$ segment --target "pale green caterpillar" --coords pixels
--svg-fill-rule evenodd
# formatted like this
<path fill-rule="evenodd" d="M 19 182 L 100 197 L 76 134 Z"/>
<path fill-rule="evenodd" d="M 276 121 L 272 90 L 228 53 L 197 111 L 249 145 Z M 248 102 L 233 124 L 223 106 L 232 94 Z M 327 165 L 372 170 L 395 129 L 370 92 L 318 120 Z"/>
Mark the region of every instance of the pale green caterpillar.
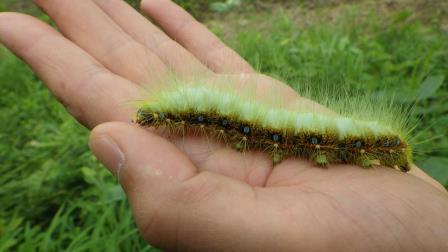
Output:
<path fill-rule="evenodd" d="M 368 167 L 376 164 L 394 168 L 403 171 L 409 171 L 412 158 L 412 150 L 403 127 L 404 122 L 399 115 L 392 114 L 385 116 L 381 108 L 375 109 L 375 103 L 367 106 L 362 103 L 358 104 L 358 113 L 355 108 L 349 112 L 343 113 L 337 109 L 335 114 L 306 111 L 298 112 L 281 108 L 275 108 L 254 99 L 249 99 L 243 95 L 205 85 L 176 85 L 155 92 L 150 100 L 145 102 L 139 109 L 136 122 L 142 126 L 151 127 L 158 127 L 163 126 L 173 132 L 187 132 L 200 129 L 216 139 L 230 144 L 236 149 L 241 151 L 254 150 L 270 152 L 274 165 L 289 157 L 301 157 L 309 159 L 321 166 L 334 163 L 345 163 Z M 348 109 L 344 102 L 340 102 L 336 107 L 340 110 Z M 328 101 L 326 105 L 331 105 Z"/>

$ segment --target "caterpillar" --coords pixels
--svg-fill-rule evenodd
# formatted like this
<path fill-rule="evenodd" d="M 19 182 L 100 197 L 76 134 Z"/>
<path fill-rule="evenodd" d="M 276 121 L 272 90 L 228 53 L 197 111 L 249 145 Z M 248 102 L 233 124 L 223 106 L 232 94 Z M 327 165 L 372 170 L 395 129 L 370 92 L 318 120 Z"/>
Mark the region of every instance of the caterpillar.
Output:
<path fill-rule="evenodd" d="M 277 108 L 239 94 L 210 86 L 200 85 L 176 85 L 155 92 L 152 98 L 142 104 L 138 110 L 136 118 L 136 123 L 144 127 L 163 127 L 167 129 L 173 134 L 185 134 L 189 132 L 200 132 L 232 146 L 235 150 L 244 151 L 254 150 L 270 153 L 274 166 L 289 157 L 299 157 L 309 159 L 319 166 L 337 163 L 353 164 L 363 167 L 370 167 L 374 165 L 380 165 L 400 170 L 406 172 L 410 170 L 410 164 L 412 160 L 412 149 L 408 142 L 406 135 L 398 129 L 378 120 L 360 120 L 355 116 L 307 111 L 295 111 L 284 108 Z"/>

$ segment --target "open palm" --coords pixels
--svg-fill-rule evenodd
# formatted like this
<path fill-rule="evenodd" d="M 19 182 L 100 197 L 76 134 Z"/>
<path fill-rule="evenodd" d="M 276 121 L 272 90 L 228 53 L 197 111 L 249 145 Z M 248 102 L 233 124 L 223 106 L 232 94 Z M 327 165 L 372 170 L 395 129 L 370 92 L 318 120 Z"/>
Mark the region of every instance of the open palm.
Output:
<path fill-rule="evenodd" d="M 256 83 L 255 90 L 260 97 L 274 88 L 280 93 L 284 104 L 293 108 L 295 103 L 302 98 L 285 84 L 255 72 L 248 64 L 178 6 L 167 0 L 151 0 L 143 2 L 142 9 L 159 24 L 163 32 L 121 0 L 35 0 L 36 4 L 51 16 L 62 33 L 32 17 L 15 13 L 0 13 L 0 40 L 30 65 L 59 100 L 77 120 L 93 130 L 91 137 L 91 147 L 95 154 L 118 178 L 130 200 L 137 223 L 144 237 L 154 244 L 170 250 L 234 250 L 241 251 L 264 250 L 422 250 L 439 251 L 448 249 L 448 242 L 444 240 L 448 233 L 448 196 L 442 187 L 416 167 L 408 174 L 382 167 L 367 170 L 348 165 L 335 165 L 326 169 L 314 167 L 309 161 L 290 159 L 273 168 L 269 157 L 260 153 L 240 153 L 202 138 L 194 137 L 168 140 L 130 123 L 135 114 L 135 108 L 129 106 L 129 101 L 141 99 L 143 84 L 150 87 L 164 85 L 163 79 L 172 72 L 182 77 L 201 75 L 211 78 L 231 78 L 236 86 L 242 87 L 247 83 Z"/>

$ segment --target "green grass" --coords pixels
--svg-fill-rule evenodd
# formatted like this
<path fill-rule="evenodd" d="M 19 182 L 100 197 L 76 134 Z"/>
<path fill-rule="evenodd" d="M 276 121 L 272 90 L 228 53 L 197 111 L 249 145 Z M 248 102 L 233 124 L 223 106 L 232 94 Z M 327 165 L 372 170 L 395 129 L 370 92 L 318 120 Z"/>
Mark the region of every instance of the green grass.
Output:
<path fill-rule="evenodd" d="M 249 8 L 217 16 L 208 22 L 212 29 L 261 71 L 278 77 L 293 85 L 305 80 L 310 80 L 338 85 L 345 83 L 354 89 L 385 94 L 397 93 L 404 103 L 415 104 L 415 114 L 418 120 L 418 140 L 431 140 L 421 144 L 420 149 L 428 150 L 425 156 L 419 158 L 418 164 L 447 187 L 448 185 L 448 107 L 445 102 L 448 98 L 448 35 L 440 29 L 436 22 L 421 22 L 413 9 L 393 11 L 380 15 L 359 7 L 307 10 L 305 17 L 293 10 L 277 10 L 273 16 L 270 11 L 262 12 Z M 114 179 L 90 153 L 87 147 L 88 131 L 74 121 L 55 100 L 38 79 L 21 61 L 4 49 L 0 49 L 0 211 L 0 251 L 58 251 L 62 250 L 81 251 L 89 250 L 102 251 L 149 251 L 154 250 L 141 239 L 132 220 L 130 208 L 121 189 Z M 337 12 L 337 18 L 331 21 L 326 17 Z M 6 9 L 6 4 L 8 0 L 0 4 L 0 9 Z M 184 4 L 196 4 L 186 0 Z"/>

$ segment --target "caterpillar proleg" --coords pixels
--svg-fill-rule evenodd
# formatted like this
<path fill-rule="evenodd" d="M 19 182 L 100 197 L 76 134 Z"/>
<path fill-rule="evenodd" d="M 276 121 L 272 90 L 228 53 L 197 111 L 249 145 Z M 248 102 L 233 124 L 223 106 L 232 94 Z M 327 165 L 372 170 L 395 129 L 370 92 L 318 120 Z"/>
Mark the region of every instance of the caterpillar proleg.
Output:
<path fill-rule="evenodd" d="M 367 167 L 377 164 L 401 170 L 405 172 L 409 171 L 412 158 L 412 151 L 405 134 L 396 128 L 374 117 L 370 120 L 360 119 L 354 115 L 320 113 L 305 110 L 297 111 L 273 107 L 259 101 L 248 99 L 243 95 L 204 85 L 174 85 L 174 86 L 155 92 L 150 100 L 146 101 L 139 109 L 136 121 L 139 125 L 156 128 L 162 126 L 174 132 L 188 132 L 200 130 L 204 131 L 215 139 L 227 143 L 237 150 L 244 151 L 250 150 L 267 152 L 271 155 L 274 165 L 289 157 L 300 157 L 308 159 L 320 166 L 336 163 L 344 163 Z"/>

